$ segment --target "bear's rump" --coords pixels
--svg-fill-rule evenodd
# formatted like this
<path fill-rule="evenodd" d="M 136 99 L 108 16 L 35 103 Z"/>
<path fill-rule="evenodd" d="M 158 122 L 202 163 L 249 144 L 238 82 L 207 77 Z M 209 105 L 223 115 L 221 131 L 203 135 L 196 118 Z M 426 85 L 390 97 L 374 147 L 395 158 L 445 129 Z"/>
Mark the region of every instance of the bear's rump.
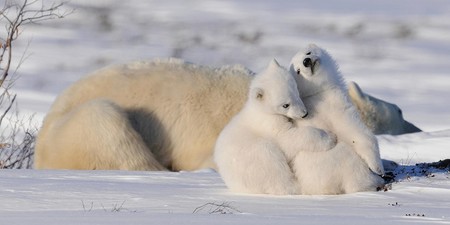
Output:
<path fill-rule="evenodd" d="M 295 174 L 297 177 L 302 194 L 339 194 L 344 192 L 344 187 L 349 177 L 352 177 L 353 166 L 355 166 L 362 163 L 361 159 L 353 151 L 350 146 L 344 143 L 338 143 L 335 148 L 325 152 L 299 152 L 295 159 L 294 166 Z"/>

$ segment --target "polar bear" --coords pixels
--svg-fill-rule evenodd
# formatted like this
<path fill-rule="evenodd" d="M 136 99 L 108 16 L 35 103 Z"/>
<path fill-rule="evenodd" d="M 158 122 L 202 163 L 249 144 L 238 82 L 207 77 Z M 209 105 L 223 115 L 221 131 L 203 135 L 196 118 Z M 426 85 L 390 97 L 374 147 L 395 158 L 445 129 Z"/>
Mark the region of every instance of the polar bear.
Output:
<path fill-rule="evenodd" d="M 244 67 L 239 65 L 216 68 L 201 66 L 171 58 L 144 62 L 138 62 L 122 65 L 118 65 L 99 70 L 75 83 L 58 96 L 45 118 L 37 137 L 34 167 L 38 169 L 81 169 L 90 170 L 94 169 L 149 170 L 194 170 L 204 168 L 215 168 L 212 158 L 214 143 L 221 130 L 241 108 L 245 101 L 249 84 L 254 74 Z"/>
<path fill-rule="evenodd" d="M 385 182 L 380 176 L 385 172 L 380 158 L 377 140 L 360 119 L 358 113 L 348 97 L 344 81 L 333 58 L 324 50 L 312 44 L 307 47 L 305 51 L 301 51 L 292 58 L 290 69 L 291 73 L 296 74 L 298 88 L 303 101 L 309 113 L 307 121 L 312 126 L 330 131 L 337 136 L 338 143 L 332 150 L 324 152 L 313 152 L 299 151 L 293 163 L 293 169 L 297 177 L 302 194 L 336 194 L 375 190 Z"/>
<path fill-rule="evenodd" d="M 351 101 L 356 107 L 362 119 L 371 131 L 375 134 L 387 134 L 396 135 L 410 133 L 421 132 L 421 130 L 417 127 L 403 118 L 402 110 L 396 105 L 374 97 L 363 92 L 356 82 L 348 82 L 348 91 Z"/>
<path fill-rule="evenodd" d="M 158 59 L 147 62 L 136 62 L 108 67 L 95 72 L 76 82 L 58 96 L 46 116 L 37 137 L 34 167 L 38 169 L 106 169 L 141 170 L 193 170 L 211 167 L 216 168 L 212 158 L 214 143 L 221 130 L 242 107 L 247 98 L 248 86 L 255 73 L 242 66 L 236 65 L 217 68 L 198 65 L 171 58 L 172 59 Z"/>
<path fill-rule="evenodd" d="M 294 121 L 298 121 L 306 117 L 308 113 L 300 97 L 294 77 L 274 60 L 270 64 L 265 71 L 256 75 L 249 87 L 248 99 L 240 112 L 233 117 L 220 134 L 215 145 L 214 158 L 219 172 L 227 185 L 232 191 L 245 193 L 282 195 L 289 194 L 298 194 L 297 182 L 288 163 L 296 156 L 298 151 L 326 151 L 336 146 L 336 140 L 334 136 L 328 134 L 324 131 L 309 126 L 294 125 Z"/>

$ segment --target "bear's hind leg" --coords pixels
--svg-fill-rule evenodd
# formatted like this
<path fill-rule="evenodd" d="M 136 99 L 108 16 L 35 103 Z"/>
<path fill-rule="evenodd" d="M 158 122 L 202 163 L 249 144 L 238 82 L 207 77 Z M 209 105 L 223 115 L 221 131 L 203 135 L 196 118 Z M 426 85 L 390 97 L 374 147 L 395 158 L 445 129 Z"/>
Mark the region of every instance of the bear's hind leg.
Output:
<path fill-rule="evenodd" d="M 121 107 L 109 100 L 103 99 L 97 99 L 85 103 L 75 108 L 67 114 L 57 119 L 48 130 L 46 139 L 51 141 L 54 145 L 47 145 L 52 151 L 46 150 L 46 159 L 45 165 L 41 162 L 39 167 L 44 168 L 96 169 L 99 170 L 116 169 L 123 170 L 166 170 L 155 158 L 150 150 L 148 149 L 139 133 L 134 129 L 130 122 L 126 113 Z"/>
<path fill-rule="evenodd" d="M 246 169 L 248 174 L 251 174 L 248 179 L 254 179 L 254 183 L 252 186 L 256 188 L 260 192 L 267 194 L 278 195 L 291 195 L 299 193 L 296 179 L 294 174 L 290 167 L 284 154 L 277 145 L 272 143 L 263 141 L 255 146 L 258 150 L 251 158 L 253 165 L 250 164 Z"/>
<path fill-rule="evenodd" d="M 350 154 L 346 157 L 346 162 L 341 164 L 343 174 L 342 183 L 344 189 L 344 193 L 351 193 L 369 191 L 376 191 L 380 187 L 384 186 L 384 181 L 381 177 L 370 170 L 365 161 L 360 158 L 352 149 L 348 149 Z"/>

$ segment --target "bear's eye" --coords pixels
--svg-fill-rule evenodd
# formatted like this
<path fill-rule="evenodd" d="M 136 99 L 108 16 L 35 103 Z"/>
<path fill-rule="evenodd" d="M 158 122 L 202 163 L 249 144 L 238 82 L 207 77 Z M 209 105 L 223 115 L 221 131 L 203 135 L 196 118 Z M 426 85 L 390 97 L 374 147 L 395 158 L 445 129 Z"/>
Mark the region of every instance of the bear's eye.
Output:
<path fill-rule="evenodd" d="M 306 53 L 306 55 L 311 55 L 311 52 L 307 52 L 309 53 Z"/>
<path fill-rule="evenodd" d="M 300 75 L 300 69 L 298 69 L 297 72 L 298 75 Z"/>
<path fill-rule="evenodd" d="M 290 104 L 283 104 L 282 107 L 286 109 L 289 108 Z"/>

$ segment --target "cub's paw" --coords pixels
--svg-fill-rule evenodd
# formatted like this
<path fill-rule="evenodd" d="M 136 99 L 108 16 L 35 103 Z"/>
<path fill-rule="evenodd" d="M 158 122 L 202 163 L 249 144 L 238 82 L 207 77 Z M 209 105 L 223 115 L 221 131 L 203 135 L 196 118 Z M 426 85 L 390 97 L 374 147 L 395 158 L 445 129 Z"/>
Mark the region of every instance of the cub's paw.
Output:
<path fill-rule="evenodd" d="M 376 174 L 381 175 L 381 176 L 384 175 L 384 168 L 382 164 L 381 159 L 380 160 L 376 159 L 365 159 L 366 162 L 370 170 Z"/>

